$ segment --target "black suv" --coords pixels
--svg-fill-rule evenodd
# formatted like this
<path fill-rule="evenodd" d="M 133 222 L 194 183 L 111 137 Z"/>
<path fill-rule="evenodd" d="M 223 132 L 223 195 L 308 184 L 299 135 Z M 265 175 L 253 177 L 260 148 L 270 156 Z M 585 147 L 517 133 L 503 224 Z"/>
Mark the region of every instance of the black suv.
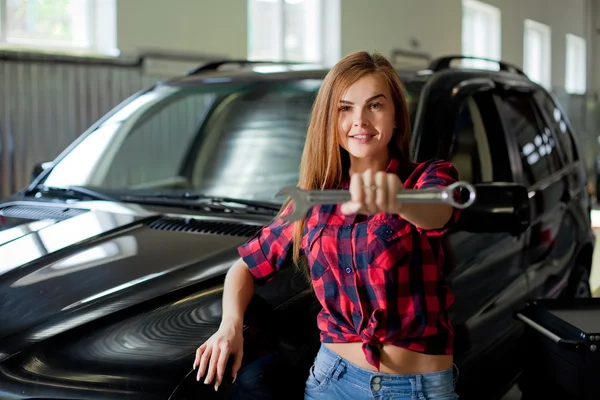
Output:
<path fill-rule="evenodd" d="M 158 399 L 211 398 L 244 389 L 242 385 L 262 383 L 264 390 L 286 389 L 286 397 L 300 394 L 319 342 L 315 318 L 319 307 L 304 277 L 293 268 L 284 269 L 271 283 L 258 288 L 247 314 L 245 365 L 236 382 L 223 384 L 217 393 L 196 381 L 190 370 L 195 349 L 214 332 L 220 322 L 222 282 L 228 268 L 238 256 L 235 248 L 272 219 L 284 200 L 273 196 L 281 187 L 295 184 L 312 103 L 327 71 L 304 65 L 223 61 L 207 64 L 183 77 L 158 84 L 129 98 L 91 127 L 33 180 L 30 186 L 0 204 L 0 398 L 91 399 Z M 590 199 L 586 186 L 586 173 L 574 134 L 562 108 L 546 90 L 529 80 L 518 68 L 496 61 L 497 71 L 452 67 L 465 57 L 446 57 L 435 60 L 427 70 L 397 70 L 408 91 L 415 160 L 443 157 L 456 165 L 461 179 L 475 184 L 478 201 L 464 212 L 456 229 L 447 236 L 451 283 L 457 299 L 451 311 L 456 331 L 455 356 L 460 372 L 458 388 L 461 398 L 498 399 L 519 377 L 519 339 L 524 326 L 513 315 L 531 298 L 590 297 L 589 277 L 594 239 L 590 225 Z"/>

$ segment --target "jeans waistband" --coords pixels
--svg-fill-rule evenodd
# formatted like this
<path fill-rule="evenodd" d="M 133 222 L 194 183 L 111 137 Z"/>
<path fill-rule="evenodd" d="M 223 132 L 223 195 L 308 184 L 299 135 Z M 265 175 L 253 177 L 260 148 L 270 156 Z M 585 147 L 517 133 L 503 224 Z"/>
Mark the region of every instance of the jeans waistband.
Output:
<path fill-rule="evenodd" d="M 362 368 L 344 359 L 322 344 L 310 373 L 306 388 L 307 398 L 328 400 L 334 398 L 324 394 L 330 392 L 343 393 L 348 398 L 356 398 L 381 399 L 390 397 L 399 398 L 457 399 L 454 392 L 458 370 L 455 365 L 445 370 L 436 372 L 416 374 L 393 374 L 377 372 Z"/>
<path fill-rule="evenodd" d="M 428 381 L 443 381 L 456 382 L 460 373 L 455 363 L 451 368 L 442 371 L 414 374 L 394 374 L 371 371 L 363 368 L 344 359 L 323 344 L 322 343 L 315 361 L 322 366 L 322 368 L 330 370 L 333 374 L 332 378 L 336 379 L 343 370 L 354 378 L 365 382 L 369 382 L 374 378 L 378 377 L 380 381 L 392 383 L 395 381 L 401 381 L 405 382 L 411 379 L 417 379 L 426 385 Z"/>

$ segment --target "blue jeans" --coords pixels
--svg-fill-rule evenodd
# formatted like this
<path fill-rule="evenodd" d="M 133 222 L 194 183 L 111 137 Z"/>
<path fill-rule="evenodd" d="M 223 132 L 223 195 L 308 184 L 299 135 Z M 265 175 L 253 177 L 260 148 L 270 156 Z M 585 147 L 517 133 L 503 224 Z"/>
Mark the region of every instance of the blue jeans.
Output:
<path fill-rule="evenodd" d="M 305 387 L 305 399 L 324 400 L 342 399 L 421 400 L 455 400 L 459 398 L 455 391 L 455 384 L 454 367 L 444 371 L 432 373 L 399 375 L 373 372 L 359 367 L 345 360 L 323 345 L 320 349 L 311 368 Z M 458 377 L 458 369 L 455 373 Z"/>

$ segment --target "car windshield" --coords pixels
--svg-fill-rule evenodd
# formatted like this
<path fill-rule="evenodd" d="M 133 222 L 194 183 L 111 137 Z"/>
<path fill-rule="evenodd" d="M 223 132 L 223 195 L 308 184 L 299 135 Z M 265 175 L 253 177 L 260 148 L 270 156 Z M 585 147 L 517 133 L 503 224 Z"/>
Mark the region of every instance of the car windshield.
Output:
<path fill-rule="evenodd" d="M 130 101 L 83 138 L 55 164 L 41 184 L 50 187 L 81 187 L 124 195 L 151 193 L 156 194 L 194 193 L 206 196 L 224 197 L 280 203 L 274 196 L 282 186 L 297 184 L 301 156 L 313 102 L 322 81 L 318 79 L 300 79 L 292 81 L 273 81 L 172 85 L 162 84 Z M 417 100 L 413 93 L 409 93 L 413 111 Z"/>

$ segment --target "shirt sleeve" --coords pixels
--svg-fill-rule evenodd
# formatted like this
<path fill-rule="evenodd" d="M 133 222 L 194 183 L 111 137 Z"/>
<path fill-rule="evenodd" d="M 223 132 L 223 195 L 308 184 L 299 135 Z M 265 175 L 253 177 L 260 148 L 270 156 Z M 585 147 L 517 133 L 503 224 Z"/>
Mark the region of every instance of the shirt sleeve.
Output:
<path fill-rule="evenodd" d="M 273 279 L 277 272 L 285 266 L 292 249 L 293 232 L 295 224 L 283 221 L 281 218 L 276 218 L 273 222 L 262 228 L 249 240 L 238 248 L 238 253 L 247 265 L 257 284 L 263 284 L 268 282 Z"/>
<path fill-rule="evenodd" d="M 427 164 L 415 185 L 413 189 L 439 189 L 444 188 L 458 181 L 458 173 L 455 167 L 449 162 L 439 159 L 434 159 Z M 454 208 L 451 216 L 447 223 L 441 228 L 437 229 L 427 230 L 417 227 L 420 232 L 426 235 L 433 236 L 439 236 L 444 234 L 453 227 L 454 224 L 458 221 L 460 214 L 460 209 Z"/>

